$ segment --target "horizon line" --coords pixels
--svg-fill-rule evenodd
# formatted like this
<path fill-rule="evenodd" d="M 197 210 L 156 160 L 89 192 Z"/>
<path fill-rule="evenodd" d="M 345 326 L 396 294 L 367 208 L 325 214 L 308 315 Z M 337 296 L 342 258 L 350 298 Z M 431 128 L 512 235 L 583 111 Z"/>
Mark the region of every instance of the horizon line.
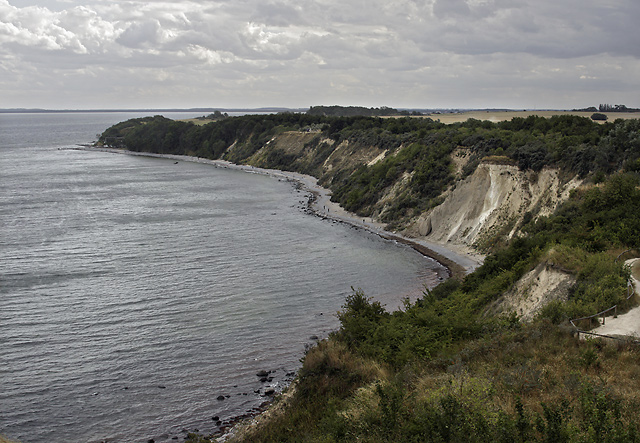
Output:
<path fill-rule="evenodd" d="M 0 113 L 70 113 L 93 112 L 213 112 L 217 111 L 224 112 L 243 112 L 254 111 L 267 112 L 271 111 L 276 112 L 288 111 L 301 112 L 309 110 L 312 107 L 274 107 L 246 107 L 230 108 L 218 107 L 170 108 L 110 108 L 72 109 L 27 108 L 20 107 L 10 108 L 0 108 Z M 485 108 L 471 107 L 467 108 L 459 107 L 453 107 L 449 108 L 441 107 L 428 108 L 408 107 L 394 108 L 400 111 L 459 111 L 569 111 L 575 111 L 588 108 L 574 108 L 570 109 L 550 108 L 511 108 L 495 107 Z M 317 105 L 320 106 L 339 106 L 347 108 L 351 106 L 333 105 Z M 376 109 L 375 107 L 355 106 L 350 107 L 360 107 L 368 109 Z"/>

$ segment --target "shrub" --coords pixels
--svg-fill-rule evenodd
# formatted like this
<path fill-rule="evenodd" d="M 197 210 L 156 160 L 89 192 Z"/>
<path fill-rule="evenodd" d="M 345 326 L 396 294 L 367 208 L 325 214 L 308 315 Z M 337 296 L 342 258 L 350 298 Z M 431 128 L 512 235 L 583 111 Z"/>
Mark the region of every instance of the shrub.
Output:
<path fill-rule="evenodd" d="M 594 113 L 591 115 L 591 119 L 595 121 L 605 121 L 609 118 L 604 114 L 600 113 Z"/>

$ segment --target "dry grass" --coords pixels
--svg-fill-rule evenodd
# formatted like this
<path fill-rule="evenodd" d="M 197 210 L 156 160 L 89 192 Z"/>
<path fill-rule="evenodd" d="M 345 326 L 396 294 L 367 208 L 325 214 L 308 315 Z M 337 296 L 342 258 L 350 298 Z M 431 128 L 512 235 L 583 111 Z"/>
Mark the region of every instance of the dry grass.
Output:
<path fill-rule="evenodd" d="M 430 371 L 421 377 L 418 387 L 428 397 L 444 392 L 456 392 L 468 401 L 499 409 L 512 410 L 514 397 L 520 397 L 526 409 L 541 412 L 541 403 L 552 404 L 567 398 L 574 403 L 586 384 L 594 385 L 609 392 L 630 406 L 640 404 L 640 347 L 631 343 L 596 340 L 580 340 L 567 331 L 543 324 L 532 327 L 528 327 L 508 337 L 504 336 L 472 343 L 451 360 L 445 371 Z"/>
<path fill-rule="evenodd" d="M 299 382 L 310 385 L 297 388 L 294 397 L 280 413 L 232 441 L 334 441 L 336 429 L 344 426 L 353 441 L 384 441 L 391 419 L 400 428 L 415 419 L 414 424 L 420 422 L 419 414 L 426 409 L 437 410 L 451 398 L 471 417 L 483 416 L 492 427 L 505 414 L 515 418 L 518 403 L 522 405 L 530 423 L 545 416 L 547 405 L 567 413 L 571 429 L 577 428 L 584 419 L 584 401 L 591 401 L 588 392 L 602 393 L 620 403 L 620 417 L 622 424 L 635 423 L 636 410 L 640 403 L 640 347 L 628 343 L 578 340 L 568 329 L 545 323 L 498 330 L 478 340 L 469 342 L 455 354 L 406 367 L 394 374 L 371 361 L 363 359 L 349 352 L 345 346 L 335 341 L 323 342 L 307 354 Z M 347 391 L 331 389 L 348 378 L 353 381 L 343 386 Z M 393 410 L 394 404 L 398 407 L 396 416 Z"/>
<path fill-rule="evenodd" d="M 297 381 L 283 396 L 275 401 L 262 416 L 238 427 L 229 442 L 245 442 L 305 440 L 301 436 L 313 433 L 319 419 L 330 409 L 345 399 L 345 403 L 338 413 L 343 416 L 358 416 L 364 411 L 375 405 L 375 384 L 388 382 L 390 372 L 374 361 L 361 358 L 350 352 L 344 344 L 334 340 L 324 340 L 306 354 Z"/>

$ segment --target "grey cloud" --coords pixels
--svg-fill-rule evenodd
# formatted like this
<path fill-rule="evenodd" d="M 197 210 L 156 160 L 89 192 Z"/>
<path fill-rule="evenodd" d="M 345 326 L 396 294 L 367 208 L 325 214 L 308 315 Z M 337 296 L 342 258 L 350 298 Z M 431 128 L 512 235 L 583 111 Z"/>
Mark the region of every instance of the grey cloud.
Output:
<path fill-rule="evenodd" d="M 470 9 L 466 1 L 467 0 L 437 0 L 433 6 L 433 11 L 435 16 L 440 19 L 444 19 L 452 17 L 462 17 L 466 16 L 470 14 Z"/>
<path fill-rule="evenodd" d="M 132 23 L 116 40 L 118 43 L 130 48 L 139 48 L 148 47 L 159 43 L 160 25 L 157 20 L 153 20 L 149 21 Z"/>
<path fill-rule="evenodd" d="M 454 89 L 471 90 L 475 96 L 499 96 L 501 84 L 524 92 L 511 92 L 516 97 L 536 88 L 552 88 L 554 84 L 589 90 L 598 79 L 608 78 L 619 83 L 629 69 L 637 73 L 640 56 L 640 30 L 636 23 L 640 15 L 640 2 L 633 0 L 395 0 L 294 2 L 290 0 L 182 1 L 71 1 L 62 8 L 63 2 L 40 0 L 38 6 L 16 7 L 34 2 L 0 0 L 0 56 L 3 72 L 13 72 L 11 83 L 0 79 L 0 93 L 17 87 L 15 78 L 23 78 L 26 92 L 30 77 L 46 85 L 46 75 L 57 75 L 56 82 L 63 82 L 61 73 L 105 89 L 110 82 L 106 73 L 118 72 L 118 91 L 142 91 L 155 90 L 159 98 L 166 84 L 192 91 L 190 97 L 200 100 L 202 95 L 234 97 L 226 88 L 234 88 L 236 97 L 261 86 L 269 90 L 252 95 L 274 100 L 279 92 L 290 98 L 290 88 L 306 92 L 299 97 L 352 97 L 382 94 L 412 102 L 459 94 Z M 597 58 L 608 61 L 603 66 L 590 66 Z M 638 80 L 628 80 L 622 84 L 637 84 Z M 73 89 L 73 83 L 65 83 L 64 88 Z M 613 73 L 615 63 L 622 67 Z"/>
<path fill-rule="evenodd" d="M 251 16 L 251 21 L 263 23 L 270 25 L 282 27 L 288 26 L 293 24 L 297 25 L 304 24 L 306 20 L 305 16 L 301 12 L 302 7 L 280 1 L 281 2 L 259 2 Z"/>

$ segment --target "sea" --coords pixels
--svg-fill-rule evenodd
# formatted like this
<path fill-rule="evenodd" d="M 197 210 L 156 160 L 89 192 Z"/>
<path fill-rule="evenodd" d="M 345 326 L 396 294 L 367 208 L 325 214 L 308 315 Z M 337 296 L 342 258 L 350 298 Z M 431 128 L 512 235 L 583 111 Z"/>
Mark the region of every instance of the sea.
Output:
<path fill-rule="evenodd" d="M 307 349 L 339 327 L 336 314 L 355 287 L 392 310 L 401 308 L 403 298 L 414 300 L 448 274 L 440 264 L 406 247 L 351 226 L 315 216 L 305 210 L 308 195 L 286 180 L 195 163 L 77 149 L 79 144 L 90 143 L 109 126 L 145 113 L 0 113 L 0 435 L 26 443 L 184 441 L 188 432 L 213 433 L 243 414 L 254 413 L 269 399 L 265 390 L 282 390 L 293 378 Z M 174 112 L 169 118 L 188 118 L 197 116 Z M 266 380 L 255 374 L 268 371 Z"/>

